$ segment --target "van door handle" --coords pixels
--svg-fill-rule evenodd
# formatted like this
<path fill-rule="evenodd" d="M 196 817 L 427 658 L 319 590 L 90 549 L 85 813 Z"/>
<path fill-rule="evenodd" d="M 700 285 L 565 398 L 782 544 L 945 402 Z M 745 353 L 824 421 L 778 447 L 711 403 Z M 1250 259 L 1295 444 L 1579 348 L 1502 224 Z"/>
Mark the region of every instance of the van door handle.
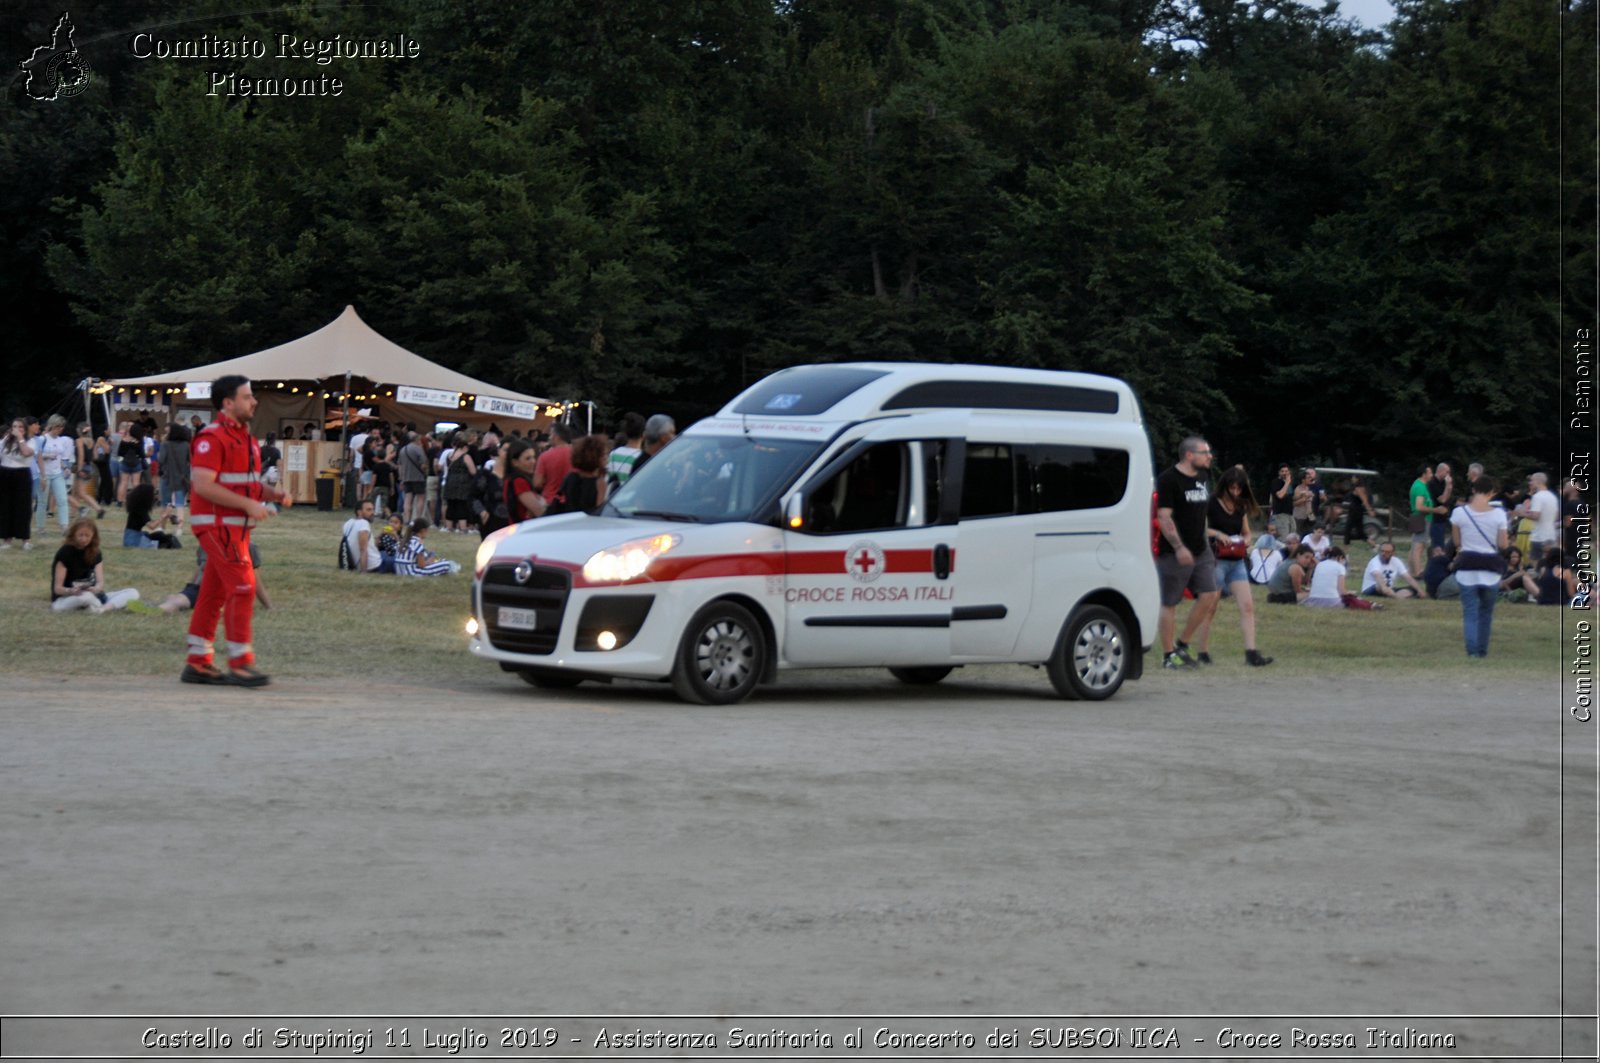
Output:
<path fill-rule="evenodd" d="M 951 552 L 949 546 L 941 543 L 935 546 L 933 550 L 933 570 L 937 579 L 943 580 L 948 578 L 951 570 L 950 561 Z"/>

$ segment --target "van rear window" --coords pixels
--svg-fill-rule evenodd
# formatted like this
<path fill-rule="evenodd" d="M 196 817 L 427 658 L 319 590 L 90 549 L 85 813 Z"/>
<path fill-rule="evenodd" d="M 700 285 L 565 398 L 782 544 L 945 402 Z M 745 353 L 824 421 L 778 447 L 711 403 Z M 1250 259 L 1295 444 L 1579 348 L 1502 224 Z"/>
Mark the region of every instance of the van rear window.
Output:
<path fill-rule="evenodd" d="M 1116 449 L 1054 444 L 1037 444 L 1030 449 L 1038 511 L 1043 512 L 1105 508 L 1116 505 L 1125 495 L 1130 463 L 1129 452 Z"/>
<path fill-rule="evenodd" d="M 1023 513 L 1068 511 L 1108 508 L 1119 504 L 1126 494 L 1130 465 L 1130 453 L 1121 449 L 1063 444 L 1004 444 L 976 442 L 967 444 L 963 478 L 960 514 L 961 520 Z"/>
<path fill-rule="evenodd" d="M 1022 409 L 1058 412 L 1117 413 L 1120 406 L 1119 395 L 1114 391 L 1076 386 L 995 381 L 945 380 L 912 384 L 885 402 L 882 409 L 935 408 Z"/>
<path fill-rule="evenodd" d="M 777 374 L 758 385 L 733 409 L 735 413 L 766 417 L 789 416 L 799 417 L 819 415 L 862 387 L 886 375 L 885 371 L 827 366 L 809 366 Z"/>

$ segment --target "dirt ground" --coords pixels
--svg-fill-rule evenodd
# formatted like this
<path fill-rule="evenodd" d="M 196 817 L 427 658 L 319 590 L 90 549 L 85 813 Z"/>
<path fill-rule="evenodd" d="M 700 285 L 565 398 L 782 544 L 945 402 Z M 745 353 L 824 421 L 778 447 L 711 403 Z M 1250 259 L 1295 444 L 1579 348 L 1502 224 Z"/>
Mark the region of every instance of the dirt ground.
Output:
<path fill-rule="evenodd" d="M 0 754 L 0 1011 L 7 1014 L 738 1015 L 1560 1016 L 1565 1011 L 1593 1012 L 1594 990 L 1594 735 L 1570 733 L 1563 803 L 1561 693 L 1451 679 L 1376 682 L 1154 673 L 1105 704 L 1063 703 L 1036 671 L 1001 667 L 960 672 L 937 688 L 906 688 L 878 672 L 799 674 L 734 709 L 683 706 L 659 685 L 619 684 L 550 694 L 491 670 L 471 689 L 319 685 L 286 677 L 258 692 L 9 677 Z M 1554 1053 L 1556 1023 L 1462 1021 L 1459 1053 Z M 6 1053 L 83 1050 L 89 1043 L 12 1026 Z M 1593 1056 L 1592 1021 L 1567 1044 Z M 1571 893 L 1563 924 L 1563 835 Z"/>

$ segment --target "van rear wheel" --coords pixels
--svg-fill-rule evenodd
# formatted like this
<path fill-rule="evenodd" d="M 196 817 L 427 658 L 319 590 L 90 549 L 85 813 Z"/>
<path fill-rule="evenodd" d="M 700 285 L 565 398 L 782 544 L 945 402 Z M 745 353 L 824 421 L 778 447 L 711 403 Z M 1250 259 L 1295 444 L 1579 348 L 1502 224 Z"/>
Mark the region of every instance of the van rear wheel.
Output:
<path fill-rule="evenodd" d="M 892 667 L 888 669 L 892 676 L 903 683 L 911 685 L 930 685 L 938 683 L 953 671 L 953 666 L 915 666 L 911 667 Z"/>
<path fill-rule="evenodd" d="M 761 628 L 748 610 L 732 602 L 714 602 L 700 611 L 685 631 L 671 675 L 673 689 L 683 700 L 699 704 L 727 705 L 742 701 L 754 690 L 766 668 L 767 645 Z"/>
<path fill-rule="evenodd" d="M 1047 673 L 1058 694 L 1067 699 L 1102 700 L 1110 697 L 1119 689 L 1128 674 L 1131 649 L 1124 622 L 1116 612 L 1103 606 L 1089 606 L 1076 611 L 1064 627 L 1053 654 L 1047 663 Z"/>

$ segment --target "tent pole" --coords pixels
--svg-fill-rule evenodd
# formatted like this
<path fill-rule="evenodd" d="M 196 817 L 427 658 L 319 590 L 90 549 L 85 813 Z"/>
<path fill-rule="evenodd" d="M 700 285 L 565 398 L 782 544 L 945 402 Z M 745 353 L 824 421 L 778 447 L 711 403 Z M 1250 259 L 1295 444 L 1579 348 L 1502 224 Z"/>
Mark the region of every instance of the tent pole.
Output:
<path fill-rule="evenodd" d="M 349 432 L 349 396 L 351 384 L 351 372 L 347 371 L 345 375 L 345 384 L 343 402 L 341 437 L 341 442 L 348 448 Z"/>
<path fill-rule="evenodd" d="M 80 385 L 85 412 L 84 419 L 90 423 L 92 428 L 92 411 L 90 403 L 90 394 L 91 378 L 85 377 Z"/>

